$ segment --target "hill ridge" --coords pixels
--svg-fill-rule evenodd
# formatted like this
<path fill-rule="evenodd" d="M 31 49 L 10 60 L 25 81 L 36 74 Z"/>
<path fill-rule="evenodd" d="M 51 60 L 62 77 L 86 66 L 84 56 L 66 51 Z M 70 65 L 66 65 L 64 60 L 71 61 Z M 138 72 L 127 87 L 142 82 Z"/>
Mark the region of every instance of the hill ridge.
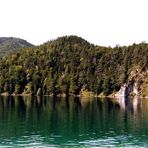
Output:
<path fill-rule="evenodd" d="M 34 46 L 32 44 L 23 39 L 18 38 L 14 37 L 0 37 L 0 56 L 6 55 L 8 53 L 12 52 L 17 51 L 22 48 L 30 47 Z"/>
<path fill-rule="evenodd" d="M 134 84 L 134 82 L 128 82 L 131 81 L 135 81 L 140 93 L 148 96 L 147 87 L 148 78 L 146 72 L 146 76 L 144 78 L 137 74 L 140 80 L 133 78 L 131 80 L 131 73 L 136 69 L 142 73 L 146 69 L 148 68 L 148 44 L 144 43 L 138 44 L 133 44 L 132 46 L 114 47 L 116 48 L 96 46 L 86 41 L 81 38 L 74 36 L 69 37 L 63 37 L 45 43 L 39 46 L 36 46 L 25 49 L 23 49 L 19 52 L 10 54 L 6 57 L 0 60 L 0 93 L 7 92 L 11 94 L 44 94 L 48 95 L 57 94 L 72 94 L 76 95 L 91 92 L 96 95 L 108 95 L 113 93 L 119 91 L 121 87 L 125 84 Z"/>

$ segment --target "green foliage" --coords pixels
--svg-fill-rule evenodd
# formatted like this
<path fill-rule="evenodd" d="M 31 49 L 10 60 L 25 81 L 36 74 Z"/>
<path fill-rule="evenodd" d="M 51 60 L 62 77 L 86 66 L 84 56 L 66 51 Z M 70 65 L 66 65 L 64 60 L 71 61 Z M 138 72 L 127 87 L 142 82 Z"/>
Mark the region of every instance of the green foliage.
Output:
<path fill-rule="evenodd" d="M 15 87 L 15 91 L 14 92 L 15 94 L 19 94 L 21 90 L 21 86 L 18 84 L 16 84 Z"/>
<path fill-rule="evenodd" d="M 20 93 L 33 94 L 55 94 L 62 93 L 67 95 L 70 94 L 79 94 L 83 90 L 97 94 L 102 93 L 108 95 L 114 91 L 118 91 L 122 84 L 126 82 L 133 67 L 137 66 L 141 67 L 141 70 L 148 68 L 148 45 L 144 43 L 138 44 L 134 44 L 128 47 L 117 47 L 113 48 L 109 47 L 108 48 L 104 47 L 96 46 L 79 37 L 75 36 L 66 36 L 57 39 L 57 40 L 50 41 L 40 46 L 24 49 L 16 53 L 11 54 L 4 57 L 0 59 L 0 92 Z"/>

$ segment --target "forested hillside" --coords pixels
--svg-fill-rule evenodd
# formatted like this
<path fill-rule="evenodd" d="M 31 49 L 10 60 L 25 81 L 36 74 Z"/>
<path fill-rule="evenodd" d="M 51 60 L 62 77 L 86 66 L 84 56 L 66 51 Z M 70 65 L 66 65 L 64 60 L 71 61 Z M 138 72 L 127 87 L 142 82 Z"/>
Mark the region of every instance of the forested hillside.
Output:
<path fill-rule="evenodd" d="M 31 94 L 38 95 L 42 94 L 46 95 L 57 94 L 72 94 L 77 95 L 84 91 L 91 92 L 98 95 L 101 93 L 108 95 L 119 90 L 122 85 L 128 81 L 130 76 L 131 72 L 138 69 L 139 72 L 143 72 L 147 71 L 148 65 L 148 44 L 144 43 L 138 44 L 133 44 L 132 46 L 124 47 L 117 47 L 113 48 L 109 47 L 104 47 L 96 46 L 79 37 L 75 36 L 65 36 L 48 42 L 40 46 L 24 49 L 22 50 L 4 57 L 0 61 L 0 93 L 6 92 L 10 94 Z M 142 85 L 144 82 L 143 78 L 141 81 L 138 81 L 138 85 Z"/>
<path fill-rule="evenodd" d="M 22 39 L 11 37 L 0 37 L 0 57 L 8 53 L 12 52 L 17 51 L 22 48 L 28 47 L 32 47 L 33 45 Z"/>

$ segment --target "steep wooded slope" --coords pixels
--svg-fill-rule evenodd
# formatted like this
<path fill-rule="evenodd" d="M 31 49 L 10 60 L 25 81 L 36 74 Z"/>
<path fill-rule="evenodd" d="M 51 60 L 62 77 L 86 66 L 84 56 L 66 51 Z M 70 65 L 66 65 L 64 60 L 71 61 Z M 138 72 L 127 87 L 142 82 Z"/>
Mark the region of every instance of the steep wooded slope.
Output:
<path fill-rule="evenodd" d="M 102 93 L 106 95 L 110 94 L 119 90 L 121 86 L 129 81 L 131 72 L 138 67 L 138 71 L 143 72 L 147 70 L 148 66 L 148 44 L 144 43 L 138 44 L 133 44 L 132 46 L 124 47 L 117 47 L 113 48 L 109 47 L 104 47 L 96 46 L 79 37 L 75 36 L 65 36 L 59 38 L 55 40 L 50 41 L 40 46 L 24 49 L 18 52 L 3 58 L 0 62 L 0 93 L 6 92 L 20 94 L 20 93 L 31 94 L 79 94 L 83 91 L 88 91 L 93 93 L 98 94 Z M 142 83 L 138 85 L 144 85 Z"/>

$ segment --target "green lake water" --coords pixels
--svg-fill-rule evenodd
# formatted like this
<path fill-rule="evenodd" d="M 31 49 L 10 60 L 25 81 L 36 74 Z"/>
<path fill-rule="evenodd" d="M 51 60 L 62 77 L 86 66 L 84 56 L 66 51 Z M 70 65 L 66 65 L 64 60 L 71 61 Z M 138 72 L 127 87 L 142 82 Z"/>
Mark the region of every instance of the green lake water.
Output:
<path fill-rule="evenodd" d="M 40 98 L 34 97 L 35 98 L 25 97 L 0 97 L 0 147 L 4 148 L 5 147 L 38 147 L 80 147 L 144 147 L 148 147 L 148 99 L 139 99 L 135 98 L 130 100 L 124 99 L 98 99 L 92 98 L 88 99 L 74 98 L 60 98 L 44 97 Z"/>

